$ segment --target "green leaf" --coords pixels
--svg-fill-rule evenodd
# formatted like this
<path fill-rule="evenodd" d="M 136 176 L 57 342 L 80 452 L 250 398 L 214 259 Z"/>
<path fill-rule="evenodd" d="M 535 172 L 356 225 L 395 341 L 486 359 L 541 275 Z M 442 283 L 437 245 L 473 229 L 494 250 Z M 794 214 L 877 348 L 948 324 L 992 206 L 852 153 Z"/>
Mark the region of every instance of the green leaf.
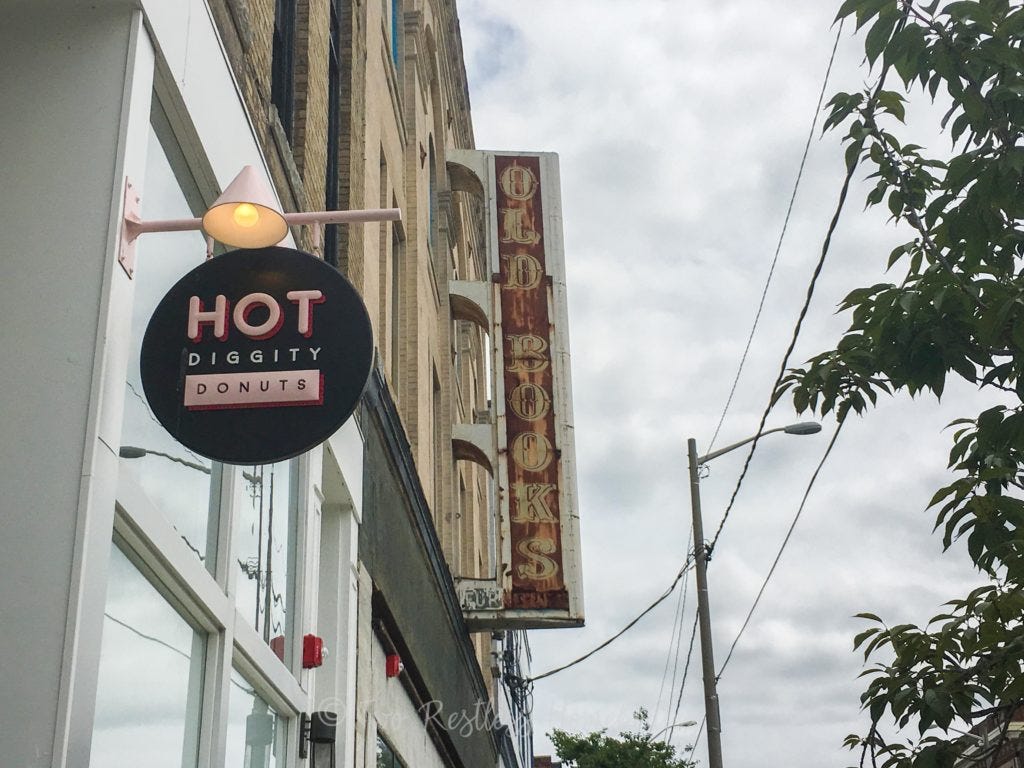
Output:
<path fill-rule="evenodd" d="M 905 118 L 905 99 L 899 94 L 893 91 L 882 91 L 877 94 L 877 99 L 879 103 L 885 110 L 896 117 L 900 122 L 904 122 Z"/>
<path fill-rule="evenodd" d="M 866 640 L 880 631 L 882 631 L 878 628 L 870 628 L 859 633 L 855 636 L 853 647 L 855 650 Z"/>
<path fill-rule="evenodd" d="M 847 170 L 851 171 L 858 165 L 860 158 L 860 154 L 863 148 L 863 141 L 859 140 L 850 143 L 845 152 L 845 159 Z"/>
<path fill-rule="evenodd" d="M 869 620 L 874 621 L 880 623 L 884 623 L 880 617 L 875 614 L 867 612 L 855 614 L 855 618 L 860 618 Z"/>
<path fill-rule="evenodd" d="M 856 13 L 857 23 L 856 28 L 859 29 L 872 18 L 877 15 L 887 6 L 896 7 L 897 0 L 859 0 L 856 4 Z"/>
<path fill-rule="evenodd" d="M 958 2 L 954 2 L 947 5 L 943 8 L 942 14 L 950 16 L 954 21 L 972 21 L 987 27 L 993 27 L 993 20 L 991 15 L 987 9 L 980 3 L 975 0 L 959 0 Z"/>
<path fill-rule="evenodd" d="M 838 21 L 854 13 L 861 2 L 861 0 L 845 0 L 840 7 L 834 21 Z"/>
<path fill-rule="evenodd" d="M 902 15 L 894 8 L 880 14 L 877 21 L 873 24 L 866 37 L 865 44 L 865 50 L 869 63 L 873 64 L 881 54 L 885 47 L 889 42 L 895 27 Z"/>

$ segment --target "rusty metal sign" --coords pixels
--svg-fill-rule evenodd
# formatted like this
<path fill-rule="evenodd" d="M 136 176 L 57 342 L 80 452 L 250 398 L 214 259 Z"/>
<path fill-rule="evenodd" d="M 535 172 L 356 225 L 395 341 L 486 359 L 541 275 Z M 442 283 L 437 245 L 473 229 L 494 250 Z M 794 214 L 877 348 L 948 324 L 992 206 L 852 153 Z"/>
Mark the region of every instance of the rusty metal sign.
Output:
<path fill-rule="evenodd" d="M 453 305 L 469 319 L 488 324 L 490 329 L 494 419 L 489 440 L 479 425 L 463 428 L 457 442 L 467 456 L 480 454 L 496 480 L 495 572 L 490 578 L 457 580 L 465 620 L 474 629 L 535 628 L 578 626 L 584 622 L 579 526 L 577 507 L 566 284 L 557 155 L 550 153 L 485 152 L 477 150 L 450 150 L 447 163 L 469 191 L 480 188 L 486 201 L 488 261 L 492 280 L 490 285 L 452 282 Z M 464 305 L 475 305 L 477 310 L 467 314 Z M 474 176 L 479 186 L 467 182 Z"/>
<path fill-rule="evenodd" d="M 498 447 L 507 451 L 509 520 L 511 544 L 511 591 L 507 597 L 509 609 L 568 609 L 561 544 L 559 489 L 560 462 L 552 404 L 554 393 L 552 373 L 550 300 L 551 284 L 547 274 L 539 159 L 535 157 L 495 156 L 495 172 L 497 188 L 499 276 L 503 355 L 504 405 L 507 443 Z"/>

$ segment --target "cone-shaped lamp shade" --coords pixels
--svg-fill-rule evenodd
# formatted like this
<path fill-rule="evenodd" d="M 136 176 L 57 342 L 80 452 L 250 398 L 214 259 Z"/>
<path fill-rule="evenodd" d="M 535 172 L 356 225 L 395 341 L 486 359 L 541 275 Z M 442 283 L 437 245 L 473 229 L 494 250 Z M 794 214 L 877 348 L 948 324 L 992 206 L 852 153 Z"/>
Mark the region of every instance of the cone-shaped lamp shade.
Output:
<path fill-rule="evenodd" d="M 281 241 L 287 233 L 287 225 L 275 201 L 252 166 L 246 165 L 203 216 L 203 228 L 208 235 L 225 244 L 243 248 L 258 248 L 273 245 Z"/>

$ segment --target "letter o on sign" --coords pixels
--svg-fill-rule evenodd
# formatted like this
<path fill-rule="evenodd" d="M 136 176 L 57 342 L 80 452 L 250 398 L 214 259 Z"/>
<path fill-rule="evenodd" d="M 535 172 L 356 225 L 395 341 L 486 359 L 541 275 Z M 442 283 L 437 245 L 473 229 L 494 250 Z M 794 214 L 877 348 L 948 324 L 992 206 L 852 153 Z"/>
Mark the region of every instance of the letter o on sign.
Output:
<path fill-rule="evenodd" d="M 510 407 L 517 416 L 525 421 L 533 421 L 545 418 L 550 410 L 551 401 L 547 392 L 541 387 L 530 382 L 525 382 L 516 386 L 510 394 L 508 399 Z"/>
<path fill-rule="evenodd" d="M 233 316 L 236 327 L 247 336 L 254 339 L 268 338 L 279 328 L 282 318 L 281 308 L 277 301 L 268 294 L 261 292 L 256 292 L 243 297 L 235 306 Z M 258 306 L 264 306 L 268 311 L 268 316 L 266 320 L 258 325 L 251 325 L 248 321 L 250 313 Z"/>
<path fill-rule="evenodd" d="M 554 455 L 553 449 L 548 439 L 542 434 L 534 432 L 524 432 L 517 435 L 513 440 L 511 447 L 512 458 L 519 467 L 528 471 L 541 471 L 549 465 Z"/>

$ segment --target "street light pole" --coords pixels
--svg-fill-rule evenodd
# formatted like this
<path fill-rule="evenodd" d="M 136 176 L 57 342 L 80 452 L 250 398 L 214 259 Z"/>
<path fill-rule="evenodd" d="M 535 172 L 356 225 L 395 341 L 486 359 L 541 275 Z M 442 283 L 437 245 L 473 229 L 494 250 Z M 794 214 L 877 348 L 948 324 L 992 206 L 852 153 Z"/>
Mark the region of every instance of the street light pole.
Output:
<path fill-rule="evenodd" d="M 709 768 L 722 768 L 721 729 L 717 684 L 715 673 L 706 569 L 707 565 L 707 551 L 704 540 L 700 499 L 699 466 L 695 439 L 691 438 L 687 442 L 688 450 L 692 520 L 699 624 L 700 634 L 709 762 Z"/>
<path fill-rule="evenodd" d="M 812 434 L 821 431 L 821 425 L 815 422 L 803 422 L 767 430 L 703 456 L 698 456 L 695 439 L 691 438 L 687 441 L 690 484 L 695 576 L 697 588 L 697 605 L 701 645 L 702 667 L 707 728 L 708 754 L 708 768 L 723 768 L 722 756 L 720 711 L 713 651 L 707 577 L 707 563 L 708 549 L 704 542 L 700 495 L 699 468 L 707 462 L 770 433 L 779 432 L 800 435 Z"/>

